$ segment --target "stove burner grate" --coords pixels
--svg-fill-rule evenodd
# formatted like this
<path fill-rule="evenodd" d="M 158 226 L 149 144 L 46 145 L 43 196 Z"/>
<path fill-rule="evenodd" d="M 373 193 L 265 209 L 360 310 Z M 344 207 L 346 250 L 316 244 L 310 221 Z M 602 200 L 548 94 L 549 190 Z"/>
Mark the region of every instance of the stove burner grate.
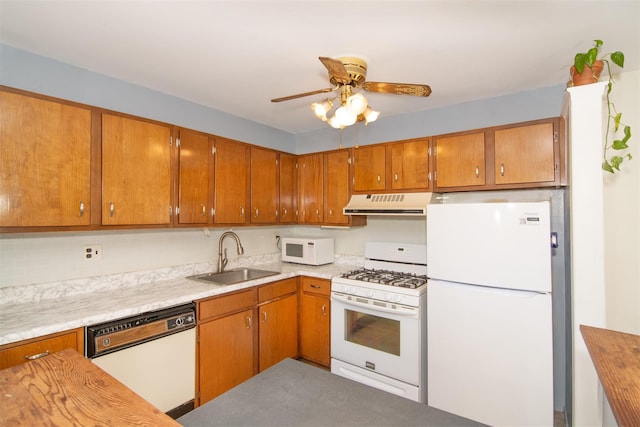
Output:
<path fill-rule="evenodd" d="M 387 270 L 382 270 L 368 269 L 364 268 L 347 272 L 341 275 L 342 278 L 391 286 L 415 289 L 427 283 L 427 276 Z"/>

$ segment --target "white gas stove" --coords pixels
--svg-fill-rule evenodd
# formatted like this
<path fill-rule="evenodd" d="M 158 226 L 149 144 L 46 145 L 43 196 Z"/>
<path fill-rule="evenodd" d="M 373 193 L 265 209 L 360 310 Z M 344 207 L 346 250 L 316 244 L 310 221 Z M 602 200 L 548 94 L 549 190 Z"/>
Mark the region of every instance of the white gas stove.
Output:
<path fill-rule="evenodd" d="M 370 242 L 365 247 L 365 268 L 348 272 L 332 280 L 331 292 L 332 310 L 331 328 L 332 372 L 337 374 L 410 399 L 426 403 L 426 292 L 427 286 L 426 263 L 426 245 Z"/>

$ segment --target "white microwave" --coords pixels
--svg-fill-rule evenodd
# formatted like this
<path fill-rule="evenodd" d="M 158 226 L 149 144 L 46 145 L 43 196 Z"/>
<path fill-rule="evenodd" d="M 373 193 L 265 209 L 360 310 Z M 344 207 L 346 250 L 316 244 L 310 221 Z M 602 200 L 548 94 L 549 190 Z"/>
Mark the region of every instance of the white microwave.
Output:
<path fill-rule="evenodd" d="M 334 238 L 310 237 L 282 237 L 282 261 L 310 265 L 322 265 L 334 262 Z"/>

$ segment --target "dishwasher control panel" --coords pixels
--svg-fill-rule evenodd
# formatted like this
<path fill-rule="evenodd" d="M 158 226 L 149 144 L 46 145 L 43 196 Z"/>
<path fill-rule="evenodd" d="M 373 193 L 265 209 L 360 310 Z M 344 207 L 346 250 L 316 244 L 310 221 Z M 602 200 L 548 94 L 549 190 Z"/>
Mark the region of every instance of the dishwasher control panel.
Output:
<path fill-rule="evenodd" d="M 86 345 L 86 356 L 91 358 L 110 353 L 117 350 L 133 346 L 195 327 L 196 323 L 195 304 L 191 303 L 175 307 L 145 313 L 127 318 L 115 320 L 86 327 L 85 331 Z"/>

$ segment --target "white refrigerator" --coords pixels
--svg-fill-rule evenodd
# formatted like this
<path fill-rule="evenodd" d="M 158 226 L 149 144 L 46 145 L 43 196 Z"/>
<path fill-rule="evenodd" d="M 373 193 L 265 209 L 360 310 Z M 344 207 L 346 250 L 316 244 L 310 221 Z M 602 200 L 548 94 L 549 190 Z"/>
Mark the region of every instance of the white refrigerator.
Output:
<path fill-rule="evenodd" d="M 427 287 L 428 405 L 493 426 L 553 426 L 553 368 L 551 238 L 549 201 L 526 203 L 470 203 L 430 204 L 427 210 L 427 265 L 429 281 Z"/>

